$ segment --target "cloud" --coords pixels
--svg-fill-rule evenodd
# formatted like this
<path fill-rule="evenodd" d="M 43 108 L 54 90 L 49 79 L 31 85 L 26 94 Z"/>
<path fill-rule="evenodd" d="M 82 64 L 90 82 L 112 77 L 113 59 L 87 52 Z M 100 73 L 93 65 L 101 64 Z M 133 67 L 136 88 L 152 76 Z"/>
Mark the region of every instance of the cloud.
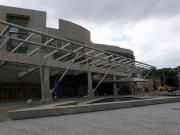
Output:
<path fill-rule="evenodd" d="M 49 9 L 53 10 L 57 14 L 52 14 L 50 15 L 61 17 L 68 19 L 73 19 L 71 18 L 78 19 L 92 21 L 98 21 L 102 22 L 107 21 L 107 22 L 118 19 L 130 21 L 136 21 L 136 19 L 142 19 L 152 17 L 165 17 L 173 15 L 179 14 L 180 10 L 179 9 L 180 1 L 178 0 L 147 0 L 149 1 L 141 0 L 108 0 L 96 0 L 78 0 L 74 1 L 70 0 L 55 0 L 51 1 L 47 0 L 33 0 L 24 2 L 23 0 L 1 0 L 0 3 L 1 4 L 28 8 L 44 10 L 48 11 Z"/>
<path fill-rule="evenodd" d="M 135 55 L 137 60 L 152 64 L 158 67 L 169 67 L 178 66 L 180 63 L 180 57 L 179 53 L 180 51 L 179 38 L 180 32 L 180 28 L 178 24 L 180 23 L 180 16 L 174 16 L 176 17 L 169 18 L 168 21 L 164 18 L 165 19 L 154 18 L 148 19 L 134 23 L 130 22 L 123 25 L 118 24 L 111 24 L 105 26 L 101 26 L 102 30 L 98 28 L 93 31 L 92 35 L 92 39 L 96 42 L 100 42 L 112 44 L 122 47 L 127 48 L 134 50 Z M 105 29 L 106 26 L 108 27 L 108 30 Z M 106 38 L 101 38 L 104 37 Z"/>
<path fill-rule="evenodd" d="M 91 31 L 92 42 L 95 42 L 107 44 L 113 44 L 122 47 L 132 49 L 135 53 L 136 59 L 144 62 L 150 64 L 154 65 L 158 67 L 171 67 L 180 65 L 180 55 L 178 54 L 180 51 L 179 39 L 180 31 L 180 7 L 179 9 L 180 1 L 178 0 L 117 0 L 90 0 L 78 0 L 74 1 L 70 0 L 55 0 L 51 1 L 47 0 L 33 0 L 24 2 L 24 0 L 0 0 L 0 4 L 3 5 L 13 6 L 47 11 L 47 22 L 48 26 L 53 27 L 58 27 L 58 19 L 60 18 L 69 20 L 79 24 L 85 27 Z"/>

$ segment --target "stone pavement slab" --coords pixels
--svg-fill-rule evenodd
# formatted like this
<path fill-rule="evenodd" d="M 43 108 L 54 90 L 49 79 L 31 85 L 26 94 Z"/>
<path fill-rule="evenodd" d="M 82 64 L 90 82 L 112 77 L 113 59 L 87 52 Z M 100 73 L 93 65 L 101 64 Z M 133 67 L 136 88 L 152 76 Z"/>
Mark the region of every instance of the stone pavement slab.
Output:
<path fill-rule="evenodd" d="M 121 109 L 115 110 L 96 112 L 70 115 L 58 116 L 41 118 L 10 121 L 0 123 L 0 135 L 180 135 L 180 102 L 164 104 L 138 107 Z"/>

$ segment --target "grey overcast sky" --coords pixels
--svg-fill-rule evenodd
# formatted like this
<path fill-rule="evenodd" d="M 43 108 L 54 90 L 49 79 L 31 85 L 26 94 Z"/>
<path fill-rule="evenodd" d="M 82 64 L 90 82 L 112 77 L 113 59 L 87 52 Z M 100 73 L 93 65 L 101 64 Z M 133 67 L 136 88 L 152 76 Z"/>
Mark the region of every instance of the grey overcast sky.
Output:
<path fill-rule="evenodd" d="M 12 6 L 17 7 L 34 9 L 39 10 L 47 11 L 47 26 L 57 28 L 58 26 L 58 20 L 59 18 L 74 22 L 79 24 L 83 26 L 91 31 L 91 38 L 93 42 L 97 43 L 101 43 L 115 45 L 125 48 L 132 49 L 134 53 L 137 60 L 156 66 L 159 68 L 166 67 L 175 67 L 180 65 L 180 0 L 0 0 L 0 5 Z"/>

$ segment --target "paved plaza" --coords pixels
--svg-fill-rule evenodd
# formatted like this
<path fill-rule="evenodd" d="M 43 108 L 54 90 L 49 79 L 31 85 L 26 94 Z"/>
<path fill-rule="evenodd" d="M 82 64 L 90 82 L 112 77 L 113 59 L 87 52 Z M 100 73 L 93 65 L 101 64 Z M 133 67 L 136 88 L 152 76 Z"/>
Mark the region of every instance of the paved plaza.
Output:
<path fill-rule="evenodd" d="M 96 112 L 79 114 L 59 116 L 30 119 L 21 120 L 13 121 L 8 121 L 0 123 L 0 135 L 180 135 L 180 102 L 175 103 L 138 107 L 130 108 L 115 110 Z"/>

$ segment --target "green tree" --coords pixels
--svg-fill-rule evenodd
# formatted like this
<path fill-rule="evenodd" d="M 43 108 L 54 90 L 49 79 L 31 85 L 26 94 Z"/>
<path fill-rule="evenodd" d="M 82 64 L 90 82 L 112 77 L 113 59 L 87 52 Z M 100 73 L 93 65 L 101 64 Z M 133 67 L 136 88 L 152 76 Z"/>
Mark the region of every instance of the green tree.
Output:
<path fill-rule="evenodd" d="M 170 68 L 154 69 L 152 70 L 151 75 L 153 78 L 160 79 L 161 83 L 161 85 L 164 85 L 165 82 L 165 85 L 173 87 L 178 87 L 178 68 L 180 68 L 180 67 L 175 67 L 177 68 Z"/>

